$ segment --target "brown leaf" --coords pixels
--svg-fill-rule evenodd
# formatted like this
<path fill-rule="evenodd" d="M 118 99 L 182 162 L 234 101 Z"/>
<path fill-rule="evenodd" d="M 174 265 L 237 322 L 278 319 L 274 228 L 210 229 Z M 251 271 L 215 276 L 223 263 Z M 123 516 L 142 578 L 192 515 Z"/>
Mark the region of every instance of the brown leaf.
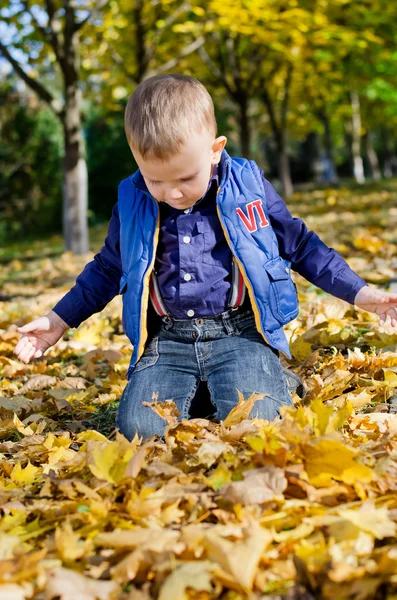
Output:
<path fill-rule="evenodd" d="M 248 527 L 243 530 L 243 539 L 230 541 L 224 538 L 213 529 L 208 531 L 203 542 L 208 557 L 211 561 L 216 562 L 227 572 L 230 573 L 241 586 L 246 589 L 251 590 L 252 588 L 258 564 L 265 549 L 271 542 L 273 538 L 271 533 L 267 530 L 263 529 L 259 523 L 252 521 Z"/>
<path fill-rule="evenodd" d="M 221 490 L 221 494 L 224 498 L 233 503 L 250 504 L 260 504 L 283 497 L 282 492 L 287 488 L 287 480 L 283 470 L 279 468 L 271 466 L 266 466 L 261 468 L 245 471 L 243 474 L 244 480 L 227 484 Z"/>
<path fill-rule="evenodd" d="M 147 402 L 143 401 L 142 404 L 144 406 L 149 407 L 159 416 L 166 421 L 167 425 L 173 425 L 177 423 L 180 413 L 175 403 L 171 400 L 167 400 L 163 402 L 159 401 L 153 402 Z"/>
<path fill-rule="evenodd" d="M 19 394 L 23 394 L 29 391 L 36 391 L 48 388 L 56 385 L 58 381 L 57 377 L 42 374 L 38 374 L 31 377 L 29 379 L 18 391 Z"/>
<path fill-rule="evenodd" d="M 119 587 L 115 581 L 100 581 L 88 578 L 73 570 L 62 568 L 58 568 L 50 573 L 45 590 L 46 594 L 46 600 L 52 600 L 59 597 L 60 600 L 109 600 L 116 599 Z"/>

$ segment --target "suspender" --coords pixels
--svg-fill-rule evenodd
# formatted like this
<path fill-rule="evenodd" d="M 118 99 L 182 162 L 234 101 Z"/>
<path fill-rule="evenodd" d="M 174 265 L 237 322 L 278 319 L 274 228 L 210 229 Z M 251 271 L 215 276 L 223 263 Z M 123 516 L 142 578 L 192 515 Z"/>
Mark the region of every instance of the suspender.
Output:
<path fill-rule="evenodd" d="M 228 305 L 229 308 L 236 308 L 242 305 L 244 301 L 246 292 L 246 287 L 242 276 L 236 261 L 233 257 L 232 272 L 232 279 Z M 154 309 L 159 316 L 170 316 L 169 312 L 168 312 L 160 292 L 160 289 L 158 284 L 157 277 L 153 269 L 150 281 L 150 288 L 149 286 L 150 298 Z"/>

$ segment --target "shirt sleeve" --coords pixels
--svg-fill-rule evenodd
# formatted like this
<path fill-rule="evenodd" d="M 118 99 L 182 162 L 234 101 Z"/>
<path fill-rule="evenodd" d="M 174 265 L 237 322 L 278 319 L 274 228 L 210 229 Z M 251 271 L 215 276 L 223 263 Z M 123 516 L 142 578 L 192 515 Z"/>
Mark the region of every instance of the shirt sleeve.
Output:
<path fill-rule="evenodd" d="M 102 310 L 119 292 L 122 271 L 120 251 L 120 225 L 118 209 L 118 203 L 112 209 L 112 214 L 104 244 L 99 253 L 95 255 L 93 260 L 87 264 L 82 272 L 78 275 L 74 287 L 53 307 L 53 311 L 59 316 L 72 328 L 76 328 L 85 320 L 93 314 Z"/>
<path fill-rule="evenodd" d="M 264 176 L 262 171 L 262 179 L 266 194 L 268 212 L 270 221 L 278 240 L 280 255 L 285 259 L 291 262 L 291 268 L 318 287 L 334 296 L 353 304 L 358 291 L 367 284 L 358 274 L 354 272 L 336 250 L 327 246 L 314 231 L 309 231 L 302 219 L 293 217 L 289 211 L 285 203 L 277 193 L 274 188 Z"/>

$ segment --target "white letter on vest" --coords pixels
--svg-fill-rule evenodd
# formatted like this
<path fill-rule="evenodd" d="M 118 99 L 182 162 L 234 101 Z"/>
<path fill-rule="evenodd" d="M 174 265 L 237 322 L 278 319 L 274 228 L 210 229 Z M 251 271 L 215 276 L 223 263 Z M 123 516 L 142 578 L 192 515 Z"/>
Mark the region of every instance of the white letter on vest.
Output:
<path fill-rule="evenodd" d="M 259 226 L 263 228 L 269 225 L 269 223 L 266 218 L 262 205 L 262 199 L 258 199 L 247 204 L 248 214 L 248 219 L 247 217 L 241 208 L 237 208 L 236 211 L 239 216 L 244 224 L 247 228 L 250 233 L 257 231 L 257 225 L 254 212 L 254 207 L 259 215 L 260 221 Z"/>

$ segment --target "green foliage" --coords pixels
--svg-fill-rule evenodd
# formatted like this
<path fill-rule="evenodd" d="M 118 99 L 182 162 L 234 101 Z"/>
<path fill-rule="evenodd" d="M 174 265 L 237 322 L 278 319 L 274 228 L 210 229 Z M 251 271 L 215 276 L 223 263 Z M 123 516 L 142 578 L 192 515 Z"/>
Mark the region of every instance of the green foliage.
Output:
<path fill-rule="evenodd" d="M 119 111 L 107 111 L 91 106 L 86 126 L 87 164 L 89 175 L 89 205 L 91 213 L 95 213 L 95 218 L 110 218 L 112 206 L 117 202 L 117 188 L 120 181 L 136 170 L 137 167 L 132 155 L 125 136 L 123 126 L 123 112 L 121 106 Z"/>
<path fill-rule="evenodd" d="M 0 104 L 4 106 L 0 122 L 0 242 L 31 234 L 38 235 L 59 229 L 61 225 L 62 135 L 57 119 L 49 109 L 39 107 L 31 94 L 21 93 L 17 91 L 12 81 L 7 81 L 0 86 Z"/>

